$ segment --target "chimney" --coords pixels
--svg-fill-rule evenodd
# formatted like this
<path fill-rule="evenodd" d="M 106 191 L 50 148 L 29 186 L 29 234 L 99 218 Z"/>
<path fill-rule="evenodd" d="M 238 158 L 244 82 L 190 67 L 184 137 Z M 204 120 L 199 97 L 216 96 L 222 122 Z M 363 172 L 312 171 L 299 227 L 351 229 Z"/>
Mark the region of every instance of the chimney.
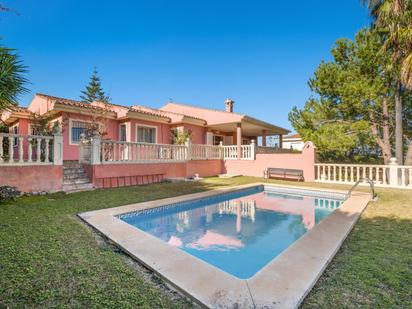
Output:
<path fill-rule="evenodd" d="M 226 112 L 232 113 L 233 112 L 233 108 L 234 102 L 232 99 L 228 98 L 225 101 L 225 108 Z"/>

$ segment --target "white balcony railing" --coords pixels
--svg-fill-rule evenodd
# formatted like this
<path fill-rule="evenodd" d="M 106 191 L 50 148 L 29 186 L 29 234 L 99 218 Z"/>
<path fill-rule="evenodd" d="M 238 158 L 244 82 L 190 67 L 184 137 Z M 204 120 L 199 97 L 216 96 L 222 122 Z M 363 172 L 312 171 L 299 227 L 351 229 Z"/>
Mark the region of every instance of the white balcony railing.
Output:
<path fill-rule="evenodd" d="M 140 143 L 109 141 L 103 141 L 101 144 L 101 157 L 102 163 L 122 163 L 126 162 L 139 163 L 164 162 L 182 162 L 187 160 L 187 146 L 163 144 Z"/>
<path fill-rule="evenodd" d="M 52 136 L 32 135 L 26 135 L 7 133 L 0 133 L 0 165 L 46 165 L 51 164 L 60 165 L 62 161 L 62 138 L 60 132 L 56 132 L 56 134 Z"/>
<path fill-rule="evenodd" d="M 235 145 L 224 145 L 226 146 L 222 146 L 223 150 L 223 157 L 225 160 L 230 159 L 237 159 L 237 146 Z"/>
<path fill-rule="evenodd" d="M 253 141 L 252 144 L 248 145 L 241 145 L 241 152 L 240 152 L 242 161 L 243 160 L 254 160 L 255 158 L 255 145 Z M 236 145 L 224 145 L 226 146 L 221 146 L 223 149 L 223 158 L 226 160 L 238 159 L 238 150 Z"/>
<path fill-rule="evenodd" d="M 192 160 L 205 160 L 218 159 L 222 159 L 223 157 L 223 153 L 222 148 L 221 146 L 205 145 L 192 144 L 188 144 L 187 147 L 188 147 L 189 157 Z"/>
<path fill-rule="evenodd" d="M 238 155 L 236 145 L 225 146 L 203 145 L 190 144 L 182 145 L 143 143 L 110 141 L 106 140 L 101 141 L 100 136 L 94 136 L 90 141 L 80 143 L 79 148 L 79 153 L 80 161 L 84 163 L 95 164 L 101 163 L 105 164 L 116 163 L 146 163 L 169 162 L 181 162 L 189 160 L 208 160 L 237 159 Z M 251 145 L 242 145 L 240 155 L 242 160 L 255 160 L 255 145 L 253 141 Z"/>
<path fill-rule="evenodd" d="M 389 187 L 393 187 L 412 188 L 412 166 L 402 166 L 396 164 L 396 159 L 392 157 L 390 165 L 372 165 L 350 164 L 335 164 L 319 163 L 315 164 L 315 178 L 317 182 L 336 183 L 343 183 L 352 184 L 363 178 L 370 178 L 376 186 Z"/>

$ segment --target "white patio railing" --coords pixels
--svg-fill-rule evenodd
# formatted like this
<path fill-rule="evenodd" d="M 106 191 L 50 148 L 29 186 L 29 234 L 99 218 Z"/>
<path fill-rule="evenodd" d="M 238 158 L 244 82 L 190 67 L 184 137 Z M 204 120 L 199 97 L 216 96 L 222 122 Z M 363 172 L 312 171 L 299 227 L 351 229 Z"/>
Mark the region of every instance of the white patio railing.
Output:
<path fill-rule="evenodd" d="M 53 136 L 31 135 L 26 135 L 7 133 L 0 133 L 0 166 L 11 165 L 45 165 L 49 164 L 60 165 L 62 164 L 62 158 L 63 146 L 61 133 L 58 130 Z"/>
<path fill-rule="evenodd" d="M 187 145 L 188 149 L 189 157 L 192 160 L 205 160 L 218 159 L 222 159 L 223 157 L 223 153 L 222 148 L 221 146 L 205 145 L 191 144 Z"/>
<path fill-rule="evenodd" d="M 225 160 L 230 159 L 237 159 L 237 146 L 235 145 L 224 145 L 226 146 L 222 146 L 223 152 L 223 156 Z"/>
<path fill-rule="evenodd" d="M 254 142 L 252 141 L 253 142 L 249 145 L 241 145 L 241 159 L 244 160 L 254 160 L 255 158 L 255 149 L 256 147 Z M 223 150 L 223 159 L 227 160 L 238 159 L 238 150 L 236 145 L 224 145 L 226 146 L 221 146 Z"/>
<path fill-rule="evenodd" d="M 102 163 L 106 164 L 115 163 L 147 163 L 170 162 L 181 162 L 191 160 L 208 160 L 237 159 L 237 145 L 226 146 L 202 145 L 190 144 L 182 145 L 124 142 L 101 140 L 100 136 L 95 135 L 87 142 L 81 142 L 79 145 L 79 156 L 82 163 L 97 164 Z M 253 141 L 251 145 L 241 145 L 241 160 L 254 160 L 255 156 L 255 145 Z"/>
<path fill-rule="evenodd" d="M 372 165 L 350 164 L 333 164 L 321 163 L 315 164 L 315 178 L 317 182 L 334 183 L 341 183 L 352 184 L 363 178 L 370 178 L 376 186 L 389 187 L 393 187 L 412 188 L 412 166 L 403 166 L 397 165 L 395 158 L 392 158 L 390 165 Z"/>
<path fill-rule="evenodd" d="M 242 145 L 241 148 L 241 158 L 245 160 L 254 160 L 255 158 L 254 152 L 255 150 L 255 146 L 253 145 Z"/>
<path fill-rule="evenodd" d="M 164 162 L 182 162 L 187 160 L 187 146 L 163 144 L 140 143 L 109 141 L 103 141 L 101 144 L 101 159 L 102 163 L 122 163 L 126 162 L 139 163 Z"/>

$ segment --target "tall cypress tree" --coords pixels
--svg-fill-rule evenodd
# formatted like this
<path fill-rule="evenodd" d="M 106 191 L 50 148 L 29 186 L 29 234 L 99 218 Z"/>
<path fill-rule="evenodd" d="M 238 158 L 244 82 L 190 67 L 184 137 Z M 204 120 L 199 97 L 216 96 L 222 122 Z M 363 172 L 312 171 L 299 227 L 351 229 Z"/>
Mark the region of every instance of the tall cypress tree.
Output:
<path fill-rule="evenodd" d="M 99 75 L 95 67 L 93 73 L 90 79 L 89 84 L 87 85 L 85 90 L 81 91 L 82 95 L 80 95 L 80 97 L 82 101 L 90 103 L 94 101 L 106 102 L 107 104 L 109 101 L 109 97 L 105 95 L 104 90 L 102 89 L 100 77 L 98 76 Z"/>

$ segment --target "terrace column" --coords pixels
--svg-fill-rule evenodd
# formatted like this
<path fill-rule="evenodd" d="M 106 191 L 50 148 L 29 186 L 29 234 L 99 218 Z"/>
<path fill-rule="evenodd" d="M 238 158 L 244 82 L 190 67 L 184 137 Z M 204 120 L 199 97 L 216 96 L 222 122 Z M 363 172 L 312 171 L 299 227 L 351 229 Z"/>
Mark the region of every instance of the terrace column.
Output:
<path fill-rule="evenodd" d="M 266 137 L 267 132 L 266 130 L 262 130 L 262 146 L 265 146 L 266 148 L 267 142 L 267 135 Z"/>
<path fill-rule="evenodd" d="M 279 148 L 283 148 L 283 136 L 281 133 L 279 136 Z"/>
<path fill-rule="evenodd" d="M 237 159 L 240 160 L 242 155 L 241 145 L 242 141 L 241 123 L 237 123 L 236 132 L 237 132 L 237 136 L 236 140 L 237 144 Z"/>
<path fill-rule="evenodd" d="M 90 164 L 92 165 L 96 165 L 101 163 L 100 156 L 101 141 L 101 137 L 99 133 L 95 132 L 91 140 L 91 145 Z"/>
<path fill-rule="evenodd" d="M 398 168 L 397 159 L 393 157 L 393 158 L 390 159 L 389 170 L 389 185 L 394 187 L 398 186 Z"/>
<path fill-rule="evenodd" d="M 250 158 L 251 160 L 255 160 L 255 151 L 256 153 L 255 146 L 256 148 L 255 140 L 251 140 L 250 149 L 251 147 L 250 152 Z"/>
<path fill-rule="evenodd" d="M 192 142 L 190 138 L 185 142 L 186 150 L 186 151 L 187 157 L 186 155 L 186 160 L 191 160 L 192 156 Z"/>
<path fill-rule="evenodd" d="M 63 138 L 61 128 L 60 126 L 56 126 L 53 131 L 53 164 L 56 165 L 62 165 L 63 163 Z M 31 154 L 30 154 L 28 159 L 31 160 Z M 31 145 L 28 146 L 31 147 Z"/>

